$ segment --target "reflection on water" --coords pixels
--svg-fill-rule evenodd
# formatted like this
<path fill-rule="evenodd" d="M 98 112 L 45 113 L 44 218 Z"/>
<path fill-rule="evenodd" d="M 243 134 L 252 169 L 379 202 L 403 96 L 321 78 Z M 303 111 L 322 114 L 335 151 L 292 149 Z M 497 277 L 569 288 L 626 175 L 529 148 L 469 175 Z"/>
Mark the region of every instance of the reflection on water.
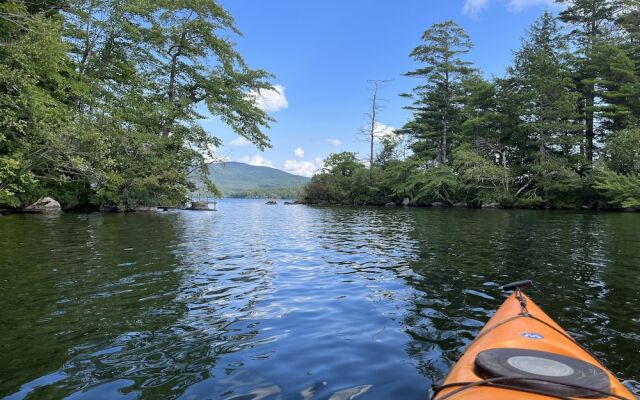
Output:
<path fill-rule="evenodd" d="M 279 399 L 426 398 L 431 380 L 441 379 L 504 298 L 497 288 L 501 283 L 522 278 L 535 279 L 536 286 L 530 293 L 536 301 L 623 379 L 640 378 L 640 314 L 636 305 L 640 302 L 640 215 L 488 210 L 310 208 L 302 206 L 267 207 L 260 201 L 221 201 L 218 213 L 170 212 L 147 215 L 65 215 L 53 218 L 34 216 L 4 216 L 0 221 L 0 349 L 0 398 L 247 399 Z"/>

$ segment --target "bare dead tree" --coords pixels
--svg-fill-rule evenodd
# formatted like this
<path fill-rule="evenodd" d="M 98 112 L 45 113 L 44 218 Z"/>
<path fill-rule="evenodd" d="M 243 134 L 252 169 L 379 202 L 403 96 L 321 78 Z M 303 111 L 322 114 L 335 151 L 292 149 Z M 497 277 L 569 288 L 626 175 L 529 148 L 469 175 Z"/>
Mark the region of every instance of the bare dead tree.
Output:
<path fill-rule="evenodd" d="M 369 80 L 366 82 L 370 85 L 370 89 L 372 94 L 370 100 L 370 111 L 366 113 L 367 125 L 365 132 L 370 145 L 369 164 L 370 170 L 373 166 L 374 156 L 374 145 L 377 131 L 376 130 L 377 117 L 381 109 L 380 102 L 382 101 L 379 96 L 379 92 L 382 87 L 392 80 Z"/>

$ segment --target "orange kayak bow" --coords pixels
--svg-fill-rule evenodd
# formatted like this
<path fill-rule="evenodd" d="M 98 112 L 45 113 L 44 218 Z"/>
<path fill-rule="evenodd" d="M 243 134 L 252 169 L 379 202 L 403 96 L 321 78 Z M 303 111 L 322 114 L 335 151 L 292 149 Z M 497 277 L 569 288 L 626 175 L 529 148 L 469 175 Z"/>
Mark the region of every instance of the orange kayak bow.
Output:
<path fill-rule="evenodd" d="M 442 385 L 434 387 L 433 400 L 510 400 L 585 399 L 634 400 L 635 396 L 608 370 L 593 356 L 572 338 L 523 293 L 524 289 L 531 285 L 531 281 L 520 281 L 504 286 L 503 290 L 514 290 L 456 363 Z"/>

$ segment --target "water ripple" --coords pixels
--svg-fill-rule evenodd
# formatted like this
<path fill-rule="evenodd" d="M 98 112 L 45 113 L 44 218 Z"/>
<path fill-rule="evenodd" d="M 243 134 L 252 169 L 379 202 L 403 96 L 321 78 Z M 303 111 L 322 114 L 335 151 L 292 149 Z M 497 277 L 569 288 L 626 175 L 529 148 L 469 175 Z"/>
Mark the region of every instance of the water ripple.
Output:
<path fill-rule="evenodd" d="M 640 275 L 636 272 L 640 251 L 639 215 L 632 214 L 601 214 L 512 211 L 266 207 L 259 201 L 221 201 L 218 213 L 167 212 L 149 215 L 64 215 L 54 219 L 35 216 L 6 216 L 0 221 L 1 322 L 0 397 L 13 400 L 26 398 L 251 399 L 425 399 L 431 382 L 442 378 L 502 301 L 499 284 L 527 277 L 537 281 L 531 294 L 556 319 L 630 384 L 640 375 L 640 316 L 635 305 L 640 301 Z"/>

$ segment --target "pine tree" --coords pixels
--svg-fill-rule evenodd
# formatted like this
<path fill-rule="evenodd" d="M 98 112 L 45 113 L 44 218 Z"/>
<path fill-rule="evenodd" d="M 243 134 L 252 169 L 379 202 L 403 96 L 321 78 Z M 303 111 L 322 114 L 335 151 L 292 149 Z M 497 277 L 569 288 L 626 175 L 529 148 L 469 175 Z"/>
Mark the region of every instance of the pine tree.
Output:
<path fill-rule="evenodd" d="M 423 157 L 434 156 L 438 164 L 447 164 L 449 149 L 459 138 L 461 130 L 461 95 L 463 91 L 463 80 L 473 72 L 469 62 L 464 61 L 461 57 L 469 52 L 472 47 L 470 39 L 464 30 L 451 20 L 434 25 L 423 33 L 422 39 L 424 43 L 415 48 L 409 55 L 415 60 L 425 65 L 404 75 L 422 78 L 424 82 L 413 89 L 413 94 L 403 96 L 413 98 L 413 105 L 408 108 L 414 111 L 414 119 L 405 125 L 405 130 L 418 139 L 413 147 L 414 152 Z M 435 154 L 431 151 L 435 149 Z"/>
<path fill-rule="evenodd" d="M 599 128 L 598 114 L 599 110 L 597 99 L 603 97 L 597 84 L 599 76 L 598 71 L 602 69 L 596 65 L 596 51 L 610 32 L 612 23 L 619 6 L 619 0 L 556 0 L 556 2 L 567 6 L 559 15 L 560 20 L 572 26 L 571 36 L 578 50 L 577 74 L 576 78 L 579 90 L 582 96 L 580 105 L 585 125 L 584 137 L 582 148 L 587 164 L 593 164 L 595 152 L 596 132 Z M 599 131 L 601 137 L 605 132 Z"/>
<path fill-rule="evenodd" d="M 507 80 L 517 112 L 519 129 L 513 139 L 514 146 L 518 147 L 521 158 L 520 175 L 532 181 L 531 191 L 546 201 L 551 201 L 555 191 L 573 187 L 578 175 L 573 171 L 578 168 L 578 161 L 573 159 L 578 149 L 582 125 L 578 123 L 579 117 L 577 106 L 578 94 L 575 90 L 569 63 L 570 59 L 567 40 L 561 31 L 552 15 L 546 11 L 531 27 L 522 47 L 515 55 L 514 65 L 509 68 Z"/>
<path fill-rule="evenodd" d="M 576 107 L 578 94 L 575 90 L 569 65 L 568 43 L 552 15 L 546 11 L 541 18 L 532 26 L 522 48 L 516 52 L 514 65 L 509 68 L 509 78 L 513 83 L 513 87 L 519 99 L 518 103 L 521 124 L 527 133 L 528 142 L 533 145 L 534 158 L 543 158 L 548 155 L 559 155 L 568 157 L 575 148 L 577 132 L 582 127 L 575 121 L 579 118 Z"/>
<path fill-rule="evenodd" d="M 624 50 L 626 55 L 631 59 L 634 64 L 635 85 L 632 96 L 627 98 L 631 102 L 630 107 L 632 114 L 632 119 L 636 121 L 640 121 L 640 0 L 622 0 L 622 8 L 617 20 L 617 25 L 623 32 L 624 43 L 619 47 Z"/>

